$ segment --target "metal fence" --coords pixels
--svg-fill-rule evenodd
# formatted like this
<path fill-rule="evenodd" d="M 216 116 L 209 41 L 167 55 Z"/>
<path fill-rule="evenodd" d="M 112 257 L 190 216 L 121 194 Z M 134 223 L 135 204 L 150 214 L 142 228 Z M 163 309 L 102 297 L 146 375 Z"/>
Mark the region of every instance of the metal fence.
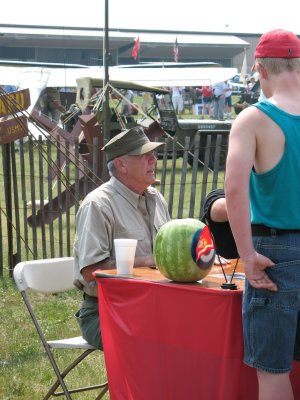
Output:
<path fill-rule="evenodd" d="M 92 150 L 93 165 L 86 160 L 77 141 L 71 143 L 49 140 L 35 140 L 30 138 L 23 141 L 1 145 L 0 160 L 3 166 L 0 176 L 0 277 L 6 274 L 11 276 L 14 266 L 20 261 L 43 258 L 69 256 L 73 254 L 73 243 L 75 232 L 75 216 L 81 201 L 87 193 L 107 179 L 107 174 L 103 173 L 99 177 L 99 170 L 105 171 L 105 164 L 99 169 L 99 147 L 96 138 Z M 200 148 L 199 136 L 197 136 L 194 144 L 190 150 L 189 137 L 186 137 L 183 153 L 178 156 L 176 141 L 173 141 L 173 151 L 165 151 L 159 154 L 156 173 L 157 181 L 156 186 L 166 198 L 172 218 L 201 218 L 204 200 L 208 192 L 217 187 L 223 187 L 224 179 L 224 167 L 221 155 L 226 149 L 220 135 L 212 141 L 212 136 L 208 135 L 204 148 Z"/>

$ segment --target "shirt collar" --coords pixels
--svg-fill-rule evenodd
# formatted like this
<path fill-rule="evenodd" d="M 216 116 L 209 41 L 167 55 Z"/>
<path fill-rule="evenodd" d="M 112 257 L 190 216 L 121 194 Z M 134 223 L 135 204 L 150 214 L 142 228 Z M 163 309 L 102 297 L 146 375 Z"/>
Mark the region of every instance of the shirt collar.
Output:
<path fill-rule="evenodd" d="M 112 185 L 117 192 L 124 198 L 133 206 L 138 209 L 139 200 L 141 196 L 131 190 L 115 177 L 113 175 L 110 180 Z M 147 201 L 147 198 L 153 196 L 153 189 L 150 185 L 144 192 Z"/>

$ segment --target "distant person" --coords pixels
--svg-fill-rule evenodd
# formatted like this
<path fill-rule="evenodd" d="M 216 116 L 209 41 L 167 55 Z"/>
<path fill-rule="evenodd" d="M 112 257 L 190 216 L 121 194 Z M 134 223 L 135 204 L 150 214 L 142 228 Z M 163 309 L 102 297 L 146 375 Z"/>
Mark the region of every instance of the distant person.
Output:
<path fill-rule="evenodd" d="M 193 111 L 193 91 L 192 87 L 186 86 L 183 91 L 183 112 L 184 112 L 186 108 L 191 115 Z"/>
<path fill-rule="evenodd" d="M 145 112 L 143 113 L 147 113 L 149 109 L 149 105 L 151 100 L 151 95 L 150 93 L 145 91 L 143 94 L 142 98 L 142 102 L 141 106 L 143 111 Z"/>
<path fill-rule="evenodd" d="M 243 110 L 237 117 L 230 131 L 225 181 L 225 191 L 229 221 L 242 262 L 246 278 L 243 300 L 244 361 L 247 365 L 256 369 L 259 388 L 259 400 L 293 400 L 294 396 L 290 379 L 290 373 L 294 360 L 300 361 L 300 215 L 299 211 L 300 191 L 299 171 L 300 167 L 299 149 L 300 145 L 300 41 L 296 35 L 288 31 L 276 29 L 261 36 L 254 54 L 254 68 L 259 74 L 261 88 L 267 99 Z"/>
<path fill-rule="evenodd" d="M 43 114 L 49 117 L 52 121 L 59 122 L 61 113 L 66 111 L 64 106 L 61 104 L 60 95 L 59 91 L 56 88 L 52 87 L 49 87 L 45 88 L 41 95 L 40 100 L 40 106 L 42 114 Z"/>
<path fill-rule="evenodd" d="M 202 94 L 202 119 L 204 119 L 206 114 L 211 118 L 213 109 L 212 111 L 213 94 L 213 90 L 212 86 L 203 86 L 201 90 Z"/>
<path fill-rule="evenodd" d="M 183 99 L 185 87 L 181 87 L 175 86 L 172 89 L 172 100 L 175 111 L 179 116 L 182 116 L 183 115 L 184 107 L 184 101 Z"/>
<path fill-rule="evenodd" d="M 224 114 L 225 118 L 231 119 L 232 117 L 232 87 L 230 83 L 226 80 L 225 83 L 225 112 Z"/>
<path fill-rule="evenodd" d="M 255 77 L 253 76 L 251 76 L 247 85 L 247 93 L 250 93 L 254 86 L 256 82 Z"/>
<path fill-rule="evenodd" d="M 121 113 L 126 116 L 131 114 L 133 99 L 134 99 L 134 95 L 133 91 L 129 89 L 130 90 L 127 90 L 123 98 L 122 97 L 121 104 L 122 108 Z"/>
<path fill-rule="evenodd" d="M 225 82 L 221 82 L 216 84 L 213 86 L 213 94 L 214 92 L 213 99 L 213 117 L 214 119 L 223 121 L 224 119 L 225 98 Z"/>
<path fill-rule="evenodd" d="M 202 89 L 198 87 L 196 87 L 194 91 L 193 97 L 194 107 L 194 111 L 195 115 L 199 115 L 201 114 L 202 96 Z"/>

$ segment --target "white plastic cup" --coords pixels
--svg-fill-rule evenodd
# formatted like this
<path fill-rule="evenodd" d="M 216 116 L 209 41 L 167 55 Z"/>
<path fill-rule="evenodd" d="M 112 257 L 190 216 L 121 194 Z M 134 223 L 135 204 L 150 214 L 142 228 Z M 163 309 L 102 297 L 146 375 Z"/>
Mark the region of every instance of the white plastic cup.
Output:
<path fill-rule="evenodd" d="M 117 275 L 133 275 L 133 268 L 136 249 L 137 243 L 137 239 L 114 239 L 116 259 Z"/>

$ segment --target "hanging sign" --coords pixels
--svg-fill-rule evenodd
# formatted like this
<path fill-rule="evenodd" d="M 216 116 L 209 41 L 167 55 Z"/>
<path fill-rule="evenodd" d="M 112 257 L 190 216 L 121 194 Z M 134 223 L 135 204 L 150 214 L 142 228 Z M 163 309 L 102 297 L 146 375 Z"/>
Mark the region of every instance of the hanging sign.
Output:
<path fill-rule="evenodd" d="M 30 98 L 30 93 L 29 89 L 23 89 L 18 91 L 5 94 L 1 94 L 0 99 L 0 145 L 6 144 L 13 141 L 20 139 L 28 135 L 28 124 L 26 116 L 22 115 L 21 111 L 25 110 L 29 107 L 31 103 Z"/>
<path fill-rule="evenodd" d="M 16 117 L 17 118 L 12 117 L 3 121 L 2 122 L 0 118 L 0 145 L 6 144 L 15 140 L 20 139 L 28 135 L 28 127 L 27 120 L 26 116 L 20 115 L 22 116 Z"/>
<path fill-rule="evenodd" d="M 18 112 L 26 110 L 30 105 L 30 94 L 29 89 L 24 89 L 19 91 L 13 92 L 3 95 L 0 96 L 0 117 L 4 117 L 11 114 L 15 114 Z"/>

